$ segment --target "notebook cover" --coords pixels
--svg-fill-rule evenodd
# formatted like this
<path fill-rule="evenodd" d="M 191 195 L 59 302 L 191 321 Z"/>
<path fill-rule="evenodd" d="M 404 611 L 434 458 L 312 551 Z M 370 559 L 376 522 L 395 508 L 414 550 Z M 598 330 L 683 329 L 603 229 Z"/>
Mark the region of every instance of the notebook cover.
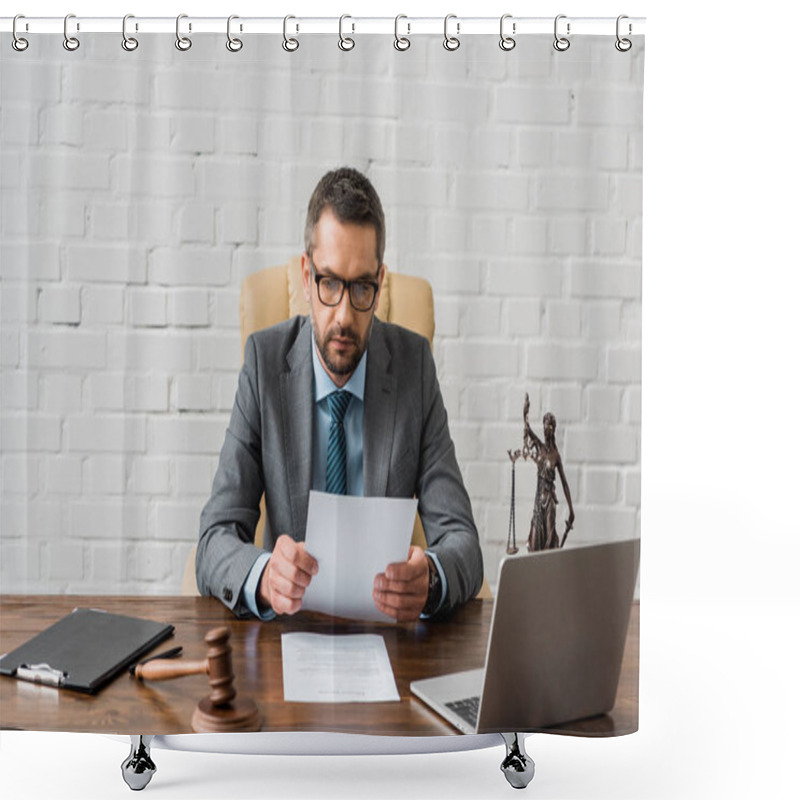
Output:
<path fill-rule="evenodd" d="M 18 677 L 17 670 L 22 666 L 47 665 L 55 671 L 63 674 L 63 681 L 53 685 L 91 693 L 95 692 L 120 672 L 173 633 L 174 625 L 109 613 L 92 609 L 77 609 L 1 659 L 0 674 Z"/>

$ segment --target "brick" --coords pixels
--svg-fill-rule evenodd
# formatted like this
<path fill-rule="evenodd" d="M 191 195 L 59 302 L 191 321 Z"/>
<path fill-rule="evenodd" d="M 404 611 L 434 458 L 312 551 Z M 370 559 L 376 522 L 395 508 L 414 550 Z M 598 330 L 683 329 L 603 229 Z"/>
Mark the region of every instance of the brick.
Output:
<path fill-rule="evenodd" d="M 508 243 L 508 248 L 511 253 L 517 255 L 544 254 L 547 249 L 547 225 L 544 219 L 538 219 L 531 216 L 514 218 Z"/>
<path fill-rule="evenodd" d="M 262 120 L 259 130 L 258 152 L 271 159 L 279 159 L 289 156 L 295 156 L 299 151 L 302 133 L 302 121 L 295 118 L 287 118 L 273 117 Z"/>
<path fill-rule="evenodd" d="M 431 151 L 431 142 L 435 129 L 427 121 L 419 123 L 413 120 L 403 120 L 387 129 L 388 138 L 387 153 L 392 155 L 397 162 L 408 163 L 428 163 L 428 155 Z"/>
<path fill-rule="evenodd" d="M 486 284 L 488 295 L 508 295 L 513 296 L 528 295 L 534 297 L 556 297 L 561 295 L 563 276 L 562 265 L 556 261 L 537 260 L 520 262 L 497 260 L 489 261 Z"/>
<path fill-rule="evenodd" d="M 499 299 L 482 299 L 466 299 L 462 304 L 462 316 L 460 329 L 463 336 L 495 336 L 500 333 L 501 303 Z"/>
<path fill-rule="evenodd" d="M 14 152 L 2 152 L 0 155 L 0 187 L 4 190 L 9 190 L 13 189 L 19 191 L 22 181 L 22 163 L 21 154 Z"/>
<path fill-rule="evenodd" d="M 584 494 L 585 502 L 590 504 L 611 505 L 618 499 L 618 474 L 616 469 L 605 470 L 593 469 L 587 469 L 584 476 Z"/>
<path fill-rule="evenodd" d="M 603 341 L 615 338 L 620 332 L 620 321 L 622 310 L 620 302 L 610 301 L 584 301 L 582 305 L 583 313 L 583 329 L 587 339 Z"/>
<path fill-rule="evenodd" d="M 581 324 L 581 306 L 577 303 L 554 301 L 548 301 L 545 314 L 547 329 L 551 337 L 555 339 L 572 338 L 579 336 Z"/>
<path fill-rule="evenodd" d="M 0 425 L 3 452 L 58 452 L 61 447 L 61 421 L 59 417 L 54 415 L 27 413 L 4 413 Z"/>
<path fill-rule="evenodd" d="M 83 483 L 87 493 L 95 495 L 112 495 L 125 494 L 127 487 L 127 458 L 123 455 L 111 455 L 109 456 L 90 456 L 83 462 Z"/>
<path fill-rule="evenodd" d="M 621 174 L 614 177 L 615 212 L 629 217 L 642 217 L 643 199 L 642 175 Z"/>
<path fill-rule="evenodd" d="M 214 410 L 230 411 L 233 405 L 238 383 L 238 374 L 231 373 L 227 375 L 215 374 L 212 380 L 212 395 L 214 399 Z"/>
<path fill-rule="evenodd" d="M 464 393 L 465 399 L 465 418 L 469 421 L 496 421 L 502 417 L 503 401 L 503 388 L 495 383 L 484 384 L 480 383 L 470 383 L 466 388 Z"/>
<path fill-rule="evenodd" d="M 587 176 L 582 174 L 558 173 L 545 172 L 540 174 L 535 180 L 535 207 L 540 209 L 574 211 L 598 211 L 606 209 L 609 203 L 610 189 L 609 179 L 603 175 Z"/>
<path fill-rule="evenodd" d="M 385 206 L 411 206 L 415 208 L 438 208 L 447 205 L 448 174 L 444 171 L 430 168 L 418 169 L 411 168 L 400 170 L 381 166 L 373 168 L 371 178 Z"/>
<path fill-rule="evenodd" d="M 464 475 L 465 486 L 471 498 L 484 498 L 496 500 L 500 490 L 500 483 L 499 476 L 501 467 L 497 464 L 470 464 L 465 468 Z"/>
<path fill-rule="evenodd" d="M 457 258 L 432 257 L 426 255 L 415 259 L 414 272 L 418 276 L 426 278 L 431 284 L 435 296 L 453 294 L 478 294 L 481 290 L 481 265 L 479 260 L 467 257 Z"/>
<path fill-rule="evenodd" d="M 212 456 L 177 456 L 174 460 L 175 488 L 176 494 L 181 497 L 188 495 L 200 495 L 207 498 L 210 494 L 213 478 L 217 465 L 218 457 Z"/>
<path fill-rule="evenodd" d="M 189 333 L 136 331 L 134 332 L 111 332 L 108 336 L 108 349 L 109 363 L 113 365 L 124 365 L 126 369 L 131 371 L 152 370 L 163 372 L 189 372 L 192 364 L 192 339 Z"/>
<path fill-rule="evenodd" d="M 607 356 L 607 370 L 609 382 L 641 383 L 642 371 L 642 356 L 640 348 L 630 347 L 609 349 Z"/>
<path fill-rule="evenodd" d="M 549 167 L 553 162 L 554 138 L 550 133 L 535 129 L 520 128 L 517 133 L 517 159 L 522 166 L 529 167 Z"/>
<path fill-rule="evenodd" d="M 80 411 L 82 407 L 82 388 L 83 378 L 79 375 L 71 375 L 60 372 L 53 374 L 45 374 L 42 378 L 42 406 L 43 410 L 58 414 L 62 414 L 75 411 Z"/>
<path fill-rule="evenodd" d="M 5 112 L 0 120 L 0 142 L 5 146 L 20 145 L 24 146 L 36 144 L 38 137 L 38 110 L 31 107 L 29 97 L 25 98 L 27 104 L 20 106 L 13 106 L 6 101 L 5 86 L 4 80 L 2 93 Z M 31 67 L 30 61 L 24 66 Z M 5 69 L 8 62 L 4 62 Z"/>
<path fill-rule="evenodd" d="M 63 369 L 93 369 L 106 367 L 106 338 L 104 334 L 70 329 L 54 331 L 31 331 L 28 335 L 28 363 L 34 367 L 47 367 Z"/>
<path fill-rule="evenodd" d="M 618 464 L 628 464 L 636 462 L 638 457 L 638 449 L 637 432 L 621 425 L 605 428 L 592 428 L 572 427 L 565 432 L 565 449 L 562 455 L 565 461 Z"/>
<path fill-rule="evenodd" d="M 139 105 L 147 103 L 149 95 L 149 77 L 146 72 L 113 65 L 106 61 L 100 66 L 96 63 L 88 61 L 84 63 L 75 63 L 65 72 L 64 87 L 64 99 L 88 104 L 103 103 L 118 103 L 122 101 Z"/>
<path fill-rule="evenodd" d="M 506 301 L 504 315 L 506 319 L 507 331 L 511 336 L 534 336 L 539 334 L 541 330 L 541 305 L 539 301 L 534 299 L 528 299 L 520 300 L 510 299 Z"/>
<path fill-rule="evenodd" d="M 518 346 L 513 344 L 453 341 L 448 341 L 443 346 L 448 375 L 455 377 L 503 377 L 517 374 L 520 353 Z"/>
<path fill-rule="evenodd" d="M 382 140 L 386 141 L 385 129 L 381 131 L 381 124 L 371 121 L 367 121 L 357 126 L 347 126 L 347 118 L 312 118 L 307 121 L 303 128 L 303 134 L 304 152 L 313 153 L 316 158 L 322 160 L 341 160 L 345 136 L 345 130 L 358 140 L 358 144 L 369 143 L 373 145 Z M 363 157 L 373 157 L 377 158 L 386 157 L 387 153 L 385 146 L 381 148 L 379 144 L 368 153 L 363 150 L 355 150 Z"/>
<path fill-rule="evenodd" d="M 498 172 L 461 171 L 456 174 L 453 186 L 453 201 L 456 207 L 466 209 L 482 209 L 523 211 L 529 208 L 530 186 L 527 176 Z"/>
<path fill-rule="evenodd" d="M 180 327 L 201 327 L 208 326 L 210 320 L 209 315 L 209 292 L 203 289 L 176 289 L 167 292 L 167 318 L 170 325 Z"/>
<path fill-rule="evenodd" d="M 119 373 L 92 374 L 87 381 L 88 404 L 90 408 L 100 410 L 148 411 L 166 411 L 168 407 L 168 383 L 167 376 L 162 374 L 134 375 Z"/>
<path fill-rule="evenodd" d="M 59 249 L 57 244 L 38 242 L 10 242 L 6 240 L 6 234 L 5 224 L 7 220 L 4 207 L 4 235 L 0 250 L 0 262 L 2 266 L 3 279 L 5 288 L 5 281 L 18 280 L 58 280 L 60 276 Z M 10 319 L 4 316 L 4 320 Z"/>
<path fill-rule="evenodd" d="M 133 155 L 121 154 L 114 157 L 111 170 L 117 191 L 124 196 L 143 197 L 170 198 L 182 199 L 195 193 L 195 178 L 193 164 L 188 155 L 173 155 L 165 156 L 137 153 Z"/>
<path fill-rule="evenodd" d="M 1 374 L 0 387 L 2 391 L 2 402 L 3 414 L 11 410 L 32 410 L 37 409 L 39 396 L 38 385 L 38 373 L 21 370 L 5 371 Z"/>
<path fill-rule="evenodd" d="M 510 83 L 493 87 L 495 118 L 498 122 L 518 124 L 560 124 L 569 122 L 570 92 L 567 88 L 543 86 L 530 83 L 514 85 Z"/>
<path fill-rule="evenodd" d="M 507 451 L 521 446 L 521 438 L 522 428 L 521 421 L 501 422 L 494 422 L 484 423 L 477 434 L 479 441 L 480 456 L 482 460 L 489 462 L 500 462 L 510 471 L 510 464 Z"/>
<path fill-rule="evenodd" d="M 557 218 L 550 221 L 549 226 L 549 237 L 548 252 L 559 255 L 584 255 L 588 250 L 588 227 L 584 218 L 575 219 L 571 218 Z"/>
<path fill-rule="evenodd" d="M 624 501 L 629 506 L 638 507 L 641 503 L 641 473 L 636 470 L 629 470 L 624 473 Z"/>
<path fill-rule="evenodd" d="M 45 577 L 51 580 L 70 580 L 81 581 L 84 576 L 84 549 L 81 544 L 73 543 L 50 542 L 44 550 L 45 561 L 43 573 Z"/>
<path fill-rule="evenodd" d="M 200 197 L 238 201 L 243 199 L 258 201 L 264 197 L 266 187 L 276 186 L 281 178 L 278 165 L 267 164 L 253 158 L 245 158 L 234 159 L 210 158 L 197 163 L 196 170 Z"/>
<path fill-rule="evenodd" d="M 610 129 L 598 131 L 594 137 L 594 162 L 600 169 L 619 170 L 625 170 L 628 166 L 628 132 Z"/>
<path fill-rule="evenodd" d="M 214 116 L 209 116 L 186 114 L 180 114 L 172 117 L 171 121 L 171 150 L 196 154 L 215 153 L 215 129 L 216 121 Z"/>
<path fill-rule="evenodd" d="M 606 423 L 616 423 L 620 421 L 622 391 L 619 387 L 591 386 L 586 389 L 587 413 L 587 420 L 591 422 Z"/>
<path fill-rule="evenodd" d="M 132 556 L 131 575 L 135 580 L 144 582 L 161 581 L 167 579 L 171 571 L 171 551 L 169 546 L 160 544 L 142 544 L 134 549 Z"/>
<path fill-rule="evenodd" d="M 435 312 L 435 333 L 436 337 L 454 337 L 459 335 L 459 322 L 462 305 L 458 300 L 448 299 L 437 299 L 435 303 L 434 314 Z"/>
<path fill-rule="evenodd" d="M 84 193 L 77 192 L 59 193 L 52 192 L 49 197 L 42 201 L 39 210 L 40 234 L 46 237 L 84 237 L 86 228 L 86 212 L 84 204 Z"/>
<path fill-rule="evenodd" d="M 137 152 L 151 153 L 152 152 L 169 150 L 171 138 L 171 116 L 166 114 L 149 114 L 143 109 L 139 109 L 135 115 L 127 115 L 128 133 L 128 139 L 135 143 Z"/>
<path fill-rule="evenodd" d="M 127 130 L 127 116 L 116 110 L 98 110 L 85 111 L 83 119 L 84 135 L 84 144 L 90 152 L 109 150 L 113 152 L 124 152 L 127 148 L 128 141 Z"/>
<path fill-rule="evenodd" d="M 124 316 L 124 288 L 99 285 L 87 285 L 81 288 L 81 306 L 82 320 L 85 325 L 105 325 L 122 324 Z"/>
<path fill-rule="evenodd" d="M 158 248 L 152 254 L 150 268 L 150 282 L 155 285 L 178 286 L 226 286 L 230 283 L 231 271 L 231 255 L 228 250 L 216 249 L 211 250 L 185 247 L 177 251 L 166 248 Z"/>
<path fill-rule="evenodd" d="M 72 190 L 108 190 L 111 185 L 111 167 L 108 155 L 90 155 L 74 153 L 61 153 L 57 154 L 33 151 L 28 157 L 28 168 L 26 172 L 26 179 L 30 187 L 49 189 L 68 188 Z"/>
<path fill-rule="evenodd" d="M 221 132 L 221 151 L 227 153 L 250 154 L 255 155 L 258 151 L 258 118 L 227 117 L 219 121 Z"/>
<path fill-rule="evenodd" d="M 167 298 L 166 293 L 163 289 L 145 288 L 133 288 L 127 290 L 128 323 L 135 327 L 164 327 L 167 323 Z"/>
<path fill-rule="evenodd" d="M 592 252 L 601 255 L 623 255 L 626 249 L 627 223 L 622 219 L 614 220 L 604 219 L 591 222 L 592 240 Z"/>
<path fill-rule="evenodd" d="M 570 294 L 575 297 L 588 298 L 608 298 L 641 299 L 642 286 L 641 269 L 639 265 L 633 264 L 608 263 L 596 262 L 585 263 L 573 262 L 571 266 Z"/>
<path fill-rule="evenodd" d="M 168 458 L 154 458 L 146 456 L 137 456 L 130 459 L 129 482 L 131 490 L 136 494 L 153 495 L 168 494 L 170 490 L 170 466 Z"/>
<path fill-rule="evenodd" d="M 637 517 L 636 510 L 622 507 L 608 508 L 593 507 L 576 509 L 576 525 L 570 533 L 569 543 L 573 545 L 590 544 L 617 541 L 632 538 L 636 535 L 637 527 Z"/>
<path fill-rule="evenodd" d="M 30 541 L 42 536 L 51 541 L 62 534 L 64 530 L 63 520 L 64 516 L 64 508 L 62 502 L 38 498 L 16 502 L 4 498 L 0 506 L 0 529 L 3 535 L 0 541 L 17 538 L 25 538 Z"/>
<path fill-rule="evenodd" d="M 642 92 L 638 89 L 624 89 L 598 90 L 586 87 L 579 87 L 574 90 L 575 96 L 575 119 L 579 126 L 595 125 L 616 126 L 635 129 L 642 127 Z"/>
<path fill-rule="evenodd" d="M 543 401 L 542 408 L 554 414 L 557 420 L 557 431 L 560 431 L 564 423 L 577 422 L 582 421 L 581 404 L 581 391 L 579 387 L 572 385 L 548 384 L 543 391 Z M 540 424 L 544 413 L 537 415 L 537 419 Z M 543 432 L 537 435 L 542 436 Z"/>
<path fill-rule="evenodd" d="M 454 252 L 466 252 L 470 225 L 470 216 L 462 213 L 456 215 L 443 211 L 438 211 L 432 215 L 432 239 L 434 247 L 438 250 L 448 249 Z"/>
<path fill-rule="evenodd" d="M 454 421 L 449 425 L 451 438 L 453 440 L 459 464 L 463 464 L 469 461 L 479 459 L 481 452 L 481 441 L 479 437 L 479 426 L 474 422 L 463 422 Z"/>
<path fill-rule="evenodd" d="M 202 503 L 197 501 L 189 503 L 162 502 L 156 504 L 155 521 L 155 535 L 157 539 L 192 541 L 198 539 L 200 514 L 202 509 Z"/>
<path fill-rule="evenodd" d="M 0 365 L 5 368 L 11 367 L 15 367 L 19 366 L 20 344 L 19 332 L 15 331 L 2 330 L 0 333 Z"/>
<path fill-rule="evenodd" d="M 45 107 L 42 111 L 40 121 L 40 135 L 39 140 L 41 144 L 81 146 L 83 142 L 83 116 L 79 106 L 63 105 Z"/>
<path fill-rule="evenodd" d="M 179 212 L 180 237 L 183 242 L 200 243 L 213 243 L 215 239 L 215 209 L 212 203 L 188 203 L 181 208 Z"/>
<path fill-rule="evenodd" d="M 70 280 L 79 282 L 96 283 L 145 283 L 146 277 L 145 250 L 119 246 L 97 246 L 92 244 L 80 245 L 75 244 L 66 247 L 66 273 Z"/>
<path fill-rule="evenodd" d="M 65 423 L 65 439 L 67 451 L 74 453 L 93 452 L 128 453 L 141 452 L 145 451 L 145 419 L 141 417 L 94 415 L 90 417 L 71 417 Z"/>
<path fill-rule="evenodd" d="M 3 494 L 17 494 L 33 496 L 37 493 L 39 486 L 39 460 L 33 455 L 28 453 L 17 455 L 3 455 L 0 463 L 2 467 L 2 476 L 0 480 Z"/>
<path fill-rule="evenodd" d="M 577 345 L 533 344 L 526 347 L 526 375 L 531 378 L 552 379 L 588 380 L 598 377 L 599 355 L 596 347 Z"/>
<path fill-rule="evenodd" d="M 4 593 L 13 594 L 26 594 L 30 592 L 30 584 L 40 579 L 41 569 L 41 559 L 39 546 L 30 542 L 20 543 L 8 541 L 3 538 L 0 542 L 0 573 Z"/>
<path fill-rule="evenodd" d="M 45 460 L 44 479 L 44 486 L 47 494 L 80 495 L 82 491 L 82 458 L 78 456 L 70 456 L 58 455 Z"/>
<path fill-rule="evenodd" d="M 200 411 L 209 409 L 211 405 L 211 377 L 207 375 L 202 376 L 194 375 L 182 375 L 174 378 L 172 388 L 172 406 L 179 411 Z"/>
<path fill-rule="evenodd" d="M 642 418 L 642 391 L 640 386 L 635 386 L 626 388 L 623 404 L 624 412 L 624 419 L 629 422 L 641 424 Z"/>
<path fill-rule="evenodd" d="M 148 432 L 147 449 L 148 453 L 173 455 L 186 454 L 197 454 L 218 455 L 223 443 L 228 422 L 228 415 L 218 417 L 209 415 L 197 416 L 182 415 L 178 417 L 162 418 L 151 417 L 148 422 Z"/>
<path fill-rule="evenodd" d="M 120 543 L 131 539 L 140 540 L 146 538 L 148 534 L 146 501 L 134 502 L 117 498 L 112 501 L 102 500 L 82 500 L 72 503 L 69 508 L 68 523 L 71 537 L 78 539 L 112 539 Z M 133 550 L 134 554 L 142 545 L 138 544 Z"/>
<path fill-rule="evenodd" d="M 317 113 L 328 114 L 346 117 L 395 118 L 399 116 L 401 105 L 400 92 L 396 91 L 393 84 L 385 81 L 373 80 L 363 74 L 357 79 L 339 77 L 335 80 L 326 82 L 317 107 Z"/>
<path fill-rule="evenodd" d="M 101 542 L 92 542 L 89 552 L 89 563 L 88 572 L 90 581 L 96 586 L 110 585 L 119 590 L 120 583 L 126 580 L 131 556 L 128 548 L 120 544 L 107 545 Z"/>
<path fill-rule="evenodd" d="M 204 337 L 196 340 L 196 363 L 199 370 L 229 369 L 238 371 L 241 361 L 241 337 L 236 334 L 218 333 L 212 337 Z"/>
<path fill-rule="evenodd" d="M 5 277 L 0 285 L 0 320 L 5 324 L 12 322 L 23 322 L 34 323 L 37 318 L 37 287 L 27 282 L 9 282 Z M 2 264 L 3 270 L 5 270 L 5 264 Z"/>
<path fill-rule="evenodd" d="M 46 286 L 42 288 L 39 297 L 39 318 L 42 322 L 72 324 L 79 324 L 81 316 L 80 290 L 78 286 L 58 285 L 60 286 Z"/>
<path fill-rule="evenodd" d="M 221 242 L 238 244 L 243 243 L 257 244 L 258 239 L 258 210 L 254 203 L 226 203 L 221 212 Z"/>

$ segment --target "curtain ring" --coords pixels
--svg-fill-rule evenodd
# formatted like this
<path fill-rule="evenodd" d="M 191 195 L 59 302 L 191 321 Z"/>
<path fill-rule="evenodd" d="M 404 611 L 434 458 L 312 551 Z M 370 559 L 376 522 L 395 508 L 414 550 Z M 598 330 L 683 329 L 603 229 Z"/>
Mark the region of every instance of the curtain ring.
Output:
<path fill-rule="evenodd" d="M 176 40 L 175 45 L 178 50 L 182 51 L 186 51 L 192 47 L 192 40 L 188 37 L 182 36 L 180 30 L 180 23 L 182 19 L 188 18 L 188 14 L 178 14 L 176 21 Z"/>
<path fill-rule="evenodd" d="M 17 29 L 17 23 L 19 19 L 25 19 L 24 15 L 18 14 L 13 18 L 12 31 L 13 36 L 12 45 L 13 49 L 18 52 L 23 52 L 28 48 L 29 44 L 28 40 L 19 36 Z"/>
<path fill-rule="evenodd" d="M 631 40 L 627 38 L 622 38 L 620 34 L 621 26 L 621 20 L 630 18 L 626 15 L 621 15 L 617 18 L 616 25 L 616 37 L 615 48 L 620 52 L 626 52 L 630 50 L 632 46 Z M 632 34 L 632 27 L 630 23 L 628 23 L 628 35 Z"/>
<path fill-rule="evenodd" d="M 566 51 L 570 46 L 570 41 L 565 37 L 559 36 L 558 27 L 560 20 L 568 18 L 564 14 L 560 14 L 555 17 L 554 28 L 554 40 L 553 47 L 560 52 Z M 566 31 L 567 37 L 570 33 L 570 23 L 567 22 Z"/>
<path fill-rule="evenodd" d="M 398 15 L 395 19 L 395 37 L 394 46 L 396 50 L 401 51 L 408 50 L 411 45 L 410 39 L 399 36 L 399 21 L 402 19 L 407 19 L 407 15 Z M 410 24 L 407 23 L 408 33 L 410 33 Z"/>
<path fill-rule="evenodd" d="M 69 36 L 68 31 L 68 20 L 77 16 L 70 13 L 65 16 L 64 23 L 64 38 L 63 47 L 70 52 L 77 50 L 80 45 L 80 42 L 77 38 Z"/>
<path fill-rule="evenodd" d="M 226 47 L 231 52 L 237 52 L 241 50 L 243 46 L 242 40 L 238 38 L 232 37 L 231 28 L 231 22 L 235 19 L 239 19 L 238 15 L 232 15 L 228 17 L 227 26 L 227 38 Z"/>
<path fill-rule="evenodd" d="M 139 43 L 136 38 L 128 36 L 127 31 L 127 21 L 135 16 L 131 14 L 128 14 L 123 17 L 122 28 L 122 40 L 121 47 L 127 51 L 131 52 L 137 49 Z"/>
<path fill-rule="evenodd" d="M 460 45 L 460 40 L 455 36 L 450 36 L 448 32 L 449 20 L 457 18 L 455 14 L 449 14 L 445 17 L 444 24 L 444 38 L 443 45 L 445 49 L 452 52 L 458 49 Z M 459 33 L 460 25 L 458 22 L 456 28 L 456 33 Z"/>
<path fill-rule="evenodd" d="M 349 51 L 353 49 L 355 45 L 355 42 L 353 38 L 343 36 L 343 24 L 345 19 L 352 19 L 351 15 L 345 14 L 340 17 L 339 24 L 339 39 L 338 46 L 343 51 Z M 353 23 L 352 30 L 354 32 L 355 27 Z"/>
<path fill-rule="evenodd" d="M 297 18 L 291 15 L 287 15 L 284 19 L 283 28 L 283 41 L 282 46 L 285 51 L 289 52 L 293 52 L 299 48 L 299 41 L 295 38 L 288 37 L 287 32 L 289 19 L 290 21 Z"/>
<path fill-rule="evenodd" d="M 516 42 L 514 38 L 505 34 L 504 27 L 505 20 L 512 18 L 512 14 L 503 14 L 500 20 L 500 38 L 499 47 L 503 50 L 507 52 L 514 49 Z M 515 23 L 512 23 L 512 32 L 515 32 Z"/>

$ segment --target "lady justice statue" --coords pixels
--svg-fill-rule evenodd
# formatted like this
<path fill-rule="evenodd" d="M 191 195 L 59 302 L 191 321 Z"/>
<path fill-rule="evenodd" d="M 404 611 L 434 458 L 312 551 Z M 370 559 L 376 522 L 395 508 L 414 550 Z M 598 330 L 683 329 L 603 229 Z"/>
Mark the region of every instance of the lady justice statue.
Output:
<path fill-rule="evenodd" d="M 568 485 L 564 472 L 560 455 L 555 442 L 556 418 L 551 412 L 546 413 L 543 418 L 544 442 L 531 429 L 528 418 L 530 403 L 527 392 L 523 411 L 524 421 L 524 431 L 522 455 L 524 459 L 531 458 L 537 465 L 538 470 L 536 495 L 528 541 L 528 551 L 562 548 L 573 525 L 575 517 Z M 569 513 L 563 537 L 560 541 L 556 529 L 556 471 L 559 476 L 569 508 Z"/>

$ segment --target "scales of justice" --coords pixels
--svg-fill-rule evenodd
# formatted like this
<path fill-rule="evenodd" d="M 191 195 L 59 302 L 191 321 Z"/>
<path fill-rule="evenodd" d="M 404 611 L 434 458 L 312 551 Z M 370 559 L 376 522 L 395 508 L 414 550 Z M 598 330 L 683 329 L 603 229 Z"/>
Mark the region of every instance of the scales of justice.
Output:
<path fill-rule="evenodd" d="M 555 442 L 556 417 L 548 411 L 543 418 L 544 441 L 533 432 L 529 422 L 530 399 L 526 392 L 523 413 L 524 424 L 523 435 L 523 447 L 514 451 L 507 451 L 512 464 L 512 480 L 509 528 L 506 552 L 510 555 L 517 553 L 515 525 L 515 468 L 517 459 L 532 460 L 537 466 L 537 487 L 527 547 L 530 552 L 551 549 L 557 549 L 564 546 L 569 532 L 573 526 L 575 517 L 570 494 L 560 455 Z M 563 537 L 559 538 L 556 528 L 556 477 L 558 473 L 569 509 Z"/>

